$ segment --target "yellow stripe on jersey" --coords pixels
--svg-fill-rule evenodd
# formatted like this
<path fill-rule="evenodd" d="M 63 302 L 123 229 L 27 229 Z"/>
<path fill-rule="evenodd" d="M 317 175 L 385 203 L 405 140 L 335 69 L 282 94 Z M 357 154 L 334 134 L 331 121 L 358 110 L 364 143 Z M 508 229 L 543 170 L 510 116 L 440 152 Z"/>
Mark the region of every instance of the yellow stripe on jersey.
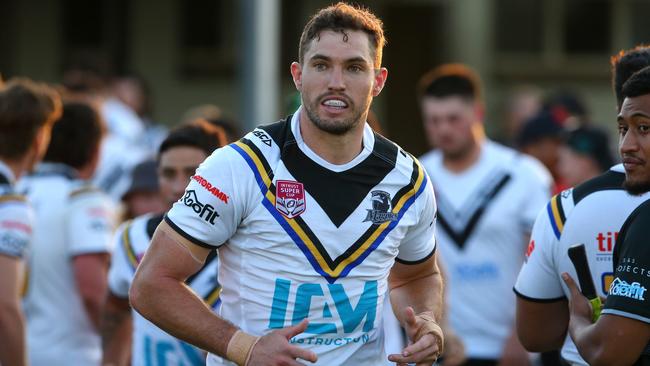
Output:
<path fill-rule="evenodd" d="M 4 195 L 0 196 L 0 202 L 16 201 L 25 202 L 27 201 L 26 197 L 22 195 L 14 194 L 7 194 L 9 195 Z"/>
<path fill-rule="evenodd" d="M 221 286 L 218 285 L 204 297 L 204 302 L 210 306 L 210 307 L 214 307 L 220 296 L 221 290 L 222 290 Z"/>
<path fill-rule="evenodd" d="M 23 283 L 21 293 L 21 298 L 27 297 L 26 296 L 29 289 L 29 284 L 30 272 L 28 267 L 26 265 L 24 271 Z"/>
<path fill-rule="evenodd" d="M 130 229 L 132 225 L 133 221 L 129 221 L 126 225 L 122 234 L 122 244 L 126 255 L 129 262 L 132 266 L 135 271 L 138 265 L 138 260 L 135 252 L 131 244 L 129 233 Z"/>
<path fill-rule="evenodd" d="M 291 228 L 300 240 L 309 251 L 316 261 L 321 270 L 333 278 L 338 278 L 347 266 L 359 259 L 373 244 L 391 224 L 390 221 L 382 223 L 375 230 L 364 242 L 359 248 L 352 253 L 344 260 L 333 268 L 329 265 L 327 261 L 321 254 L 314 243 L 299 224 L 296 219 L 291 219 L 281 216 L 280 220 L 284 220 Z M 274 207 L 276 200 L 275 194 L 271 190 L 272 181 L 259 156 L 245 143 L 239 141 L 234 144 L 245 153 L 252 162 L 263 183 L 266 188 L 265 197 Z M 416 166 L 418 170 L 417 177 L 412 189 L 401 197 L 397 203 L 393 208 L 393 213 L 398 214 L 408 200 L 418 192 L 425 180 L 424 170 L 418 162 Z"/>
<path fill-rule="evenodd" d="M 560 215 L 558 204 L 558 200 L 559 198 L 557 195 L 553 197 L 551 201 L 553 216 L 555 223 L 556 224 L 559 231 L 562 232 L 564 223 Z"/>
<path fill-rule="evenodd" d="M 566 219 L 562 205 L 560 195 L 554 195 L 551 199 L 547 206 L 547 211 L 551 225 L 551 226 L 556 237 L 559 240 L 563 230 Z"/>

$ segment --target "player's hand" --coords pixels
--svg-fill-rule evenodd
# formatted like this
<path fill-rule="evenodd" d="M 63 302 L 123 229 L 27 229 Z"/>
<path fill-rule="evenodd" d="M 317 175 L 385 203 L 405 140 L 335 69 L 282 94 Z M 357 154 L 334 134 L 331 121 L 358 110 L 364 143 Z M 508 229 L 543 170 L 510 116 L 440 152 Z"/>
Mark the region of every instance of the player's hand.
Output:
<path fill-rule="evenodd" d="M 443 340 L 442 331 L 438 332 L 429 332 L 418 335 L 421 331 L 426 329 L 426 322 L 430 321 L 415 315 L 414 310 L 410 307 L 406 307 L 404 314 L 404 328 L 409 339 L 413 341 L 403 350 L 401 354 L 392 354 L 388 356 L 388 360 L 392 362 L 396 362 L 398 366 L 406 365 L 410 363 L 414 363 L 418 366 L 431 366 L 437 359 L 442 351 Z"/>
<path fill-rule="evenodd" d="M 445 340 L 444 352 L 440 356 L 444 358 L 443 364 L 446 366 L 458 366 L 463 364 L 467 359 L 463 342 L 450 328 L 446 327 L 443 331 Z"/>
<path fill-rule="evenodd" d="M 303 365 L 297 359 L 308 361 L 313 363 L 317 361 L 317 357 L 314 352 L 290 344 L 289 340 L 295 336 L 304 332 L 308 325 L 308 320 L 306 319 L 297 325 L 274 331 L 260 338 L 253 348 L 248 362 L 245 366 L 296 366 Z"/>
<path fill-rule="evenodd" d="M 587 319 L 591 322 L 593 310 L 591 304 L 587 298 L 581 293 L 577 285 L 574 280 L 567 272 L 562 274 L 562 278 L 567 286 L 569 290 L 571 295 L 569 301 L 569 308 L 571 317 L 578 317 Z"/>

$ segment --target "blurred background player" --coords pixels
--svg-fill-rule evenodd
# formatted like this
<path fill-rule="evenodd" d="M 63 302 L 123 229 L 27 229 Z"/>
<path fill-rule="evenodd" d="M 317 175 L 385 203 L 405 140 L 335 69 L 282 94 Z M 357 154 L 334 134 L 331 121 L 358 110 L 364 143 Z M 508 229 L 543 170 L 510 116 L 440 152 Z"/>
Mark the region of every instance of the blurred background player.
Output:
<path fill-rule="evenodd" d="M 165 126 L 155 121 L 152 116 L 154 103 L 150 86 L 142 76 L 134 74 L 125 74 L 117 77 L 112 80 L 110 89 L 113 96 L 133 111 L 139 117 L 144 129 L 140 140 L 146 147 L 150 151 L 157 151 L 161 142 L 166 137 L 168 130 Z"/>
<path fill-rule="evenodd" d="M 154 231 L 163 218 L 163 213 L 150 213 L 138 217 L 121 225 L 115 234 L 115 246 L 109 274 L 108 296 L 103 318 L 102 331 L 104 350 L 104 364 L 121 365 L 129 365 L 129 354 L 131 365 L 137 366 L 160 365 L 177 366 L 204 365 L 206 353 L 166 333 L 148 321 L 136 312 L 132 312 L 128 300 L 128 292 L 138 264 L 148 247 Z M 199 164 L 217 148 L 225 145 L 225 136 L 221 129 L 202 120 L 181 126 L 171 131 L 160 147 L 157 164 L 157 177 L 167 210 L 183 196 L 184 190 Z M 187 280 L 186 284 L 203 299 L 208 306 L 216 311 L 219 302 L 220 287 L 217 281 L 217 268 L 216 251 L 213 251 L 200 271 Z M 131 327 L 132 322 L 133 335 L 128 331 Z"/>
<path fill-rule="evenodd" d="M 131 182 L 129 187 L 122 197 L 123 211 L 122 217 L 123 221 L 129 220 L 147 213 L 163 213 L 168 209 L 161 195 L 157 170 L 158 163 L 153 160 L 147 160 L 135 166 L 131 174 Z"/>
<path fill-rule="evenodd" d="M 65 67 L 62 81 L 71 99 L 87 101 L 96 107 L 106 126 L 106 131 L 104 141 L 101 146 L 99 163 L 92 178 L 94 184 L 105 192 L 117 203 L 129 186 L 131 170 L 139 163 L 154 156 L 156 151 L 146 133 L 146 125 L 132 106 L 138 109 L 139 103 L 126 96 L 124 89 L 128 90 L 129 84 L 120 83 L 121 79 L 114 77 L 114 67 L 110 61 L 92 53 L 82 53 L 72 58 Z"/>
<path fill-rule="evenodd" d="M 24 196 L 17 194 L 14 188 L 17 179 L 32 168 L 44 155 L 48 145 L 53 124 L 59 118 L 61 111 L 61 101 L 59 95 L 52 89 L 43 84 L 38 84 L 26 79 L 12 79 L 4 86 L 0 78 L 0 364 L 6 366 L 27 366 L 27 361 L 24 317 L 21 308 L 20 297 L 25 279 L 24 262 L 29 253 L 33 229 L 33 213 Z"/>
<path fill-rule="evenodd" d="M 528 236 L 538 212 L 550 196 L 551 178 L 545 168 L 536 160 L 493 142 L 485 137 L 483 125 L 483 101 L 481 95 L 479 78 L 474 71 L 461 64 L 447 64 L 434 69 L 421 79 L 419 91 L 423 122 L 429 142 L 438 149 L 424 155 L 421 160 L 433 182 L 438 208 L 438 224 L 436 236 L 447 279 L 446 287 L 450 325 L 464 343 L 467 360 L 463 365 L 527 365 L 529 356 L 518 341 L 514 326 L 514 296 L 510 289 L 523 260 Z"/>
<path fill-rule="evenodd" d="M 558 164 L 558 171 L 564 184 L 568 187 L 573 187 L 599 175 L 608 170 L 614 163 L 609 144 L 609 137 L 605 131 L 597 127 L 588 125 L 572 129 L 567 131 L 565 143 L 560 149 Z"/>
<path fill-rule="evenodd" d="M 565 189 L 566 186 L 559 170 L 560 150 L 564 146 L 565 132 L 563 122 L 547 110 L 542 110 L 525 122 L 518 134 L 516 144 L 518 150 L 539 160 L 547 169 L 550 172 L 553 179 L 553 184 L 552 193 L 558 193 Z"/>
<path fill-rule="evenodd" d="M 110 238 L 114 225 L 114 209 L 107 197 L 87 183 L 97 165 L 104 126 L 97 112 L 87 104 L 78 102 L 66 102 L 63 107 L 63 114 L 53 129 L 51 142 L 43 161 L 32 174 L 22 180 L 20 186 L 26 192 L 35 209 L 35 220 L 33 250 L 30 256 L 28 286 L 24 301 L 24 308 L 27 320 L 29 358 L 31 365 L 98 365 L 101 359 L 101 345 L 98 330 L 106 287 L 110 248 Z"/>
<path fill-rule="evenodd" d="M 224 131 L 227 143 L 233 142 L 242 137 L 241 133 L 235 121 L 225 116 L 221 109 L 217 106 L 212 104 L 204 104 L 189 108 L 184 114 L 182 118 L 183 123 L 188 123 L 199 119 L 203 119 L 220 128 Z"/>
<path fill-rule="evenodd" d="M 563 272 L 569 272 L 575 277 L 574 267 L 567 257 L 567 248 L 578 243 L 584 243 L 594 283 L 599 296 L 606 296 L 613 278 L 612 252 L 621 226 L 632 210 L 647 199 L 649 195 L 633 196 L 624 191 L 625 169 L 620 163 L 603 174 L 553 197 L 537 218 L 527 253 L 527 260 L 521 269 L 514 289 L 517 294 L 517 327 L 520 340 L 528 350 L 538 352 L 562 348 L 562 358 L 575 365 L 588 365 L 578 353 L 574 344 L 567 334 L 569 311 L 567 300 L 569 294 L 560 277 Z M 650 48 L 638 47 L 632 50 L 622 51 L 611 59 L 614 91 L 617 109 L 621 109 L 623 76 L 627 76 L 650 64 Z"/>

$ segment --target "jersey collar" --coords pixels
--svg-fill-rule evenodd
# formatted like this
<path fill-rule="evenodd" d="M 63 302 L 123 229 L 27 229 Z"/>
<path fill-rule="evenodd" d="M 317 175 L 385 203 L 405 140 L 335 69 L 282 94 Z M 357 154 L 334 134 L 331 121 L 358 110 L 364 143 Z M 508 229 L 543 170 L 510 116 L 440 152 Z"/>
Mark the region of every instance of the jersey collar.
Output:
<path fill-rule="evenodd" d="M 313 161 L 325 168 L 337 172 L 345 171 L 357 165 L 365 160 L 373 151 L 375 140 L 374 134 L 368 123 L 364 123 L 363 144 L 363 149 L 356 157 L 349 162 L 344 164 L 332 164 L 319 156 L 306 144 L 302 138 L 299 124 L 301 111 L 303 107 L 301 105 L 293 115 L 291 121 L 291 130 L 295 138 L 297 144 L 301 151 Z"/>

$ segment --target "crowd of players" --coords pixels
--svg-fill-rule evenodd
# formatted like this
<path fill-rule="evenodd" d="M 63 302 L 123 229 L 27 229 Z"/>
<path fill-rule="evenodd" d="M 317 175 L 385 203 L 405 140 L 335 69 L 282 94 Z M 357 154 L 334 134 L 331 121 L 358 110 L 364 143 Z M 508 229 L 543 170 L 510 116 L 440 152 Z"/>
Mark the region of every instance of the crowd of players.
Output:
<path fill-rule="evenodd" d="M 645 247 L 648 210 L 644 204 L 650 184 L 644 141 L 650 133 L 650 68 L 650 48 L 638 47 L 612 57 L 613 85 L 618 113 L 619 150 L 623 163 L 615 166 L 606 133 L 593 124 L 579 99 L 566 94 L 544 100 L 534 93 L 514 100 L 511 139 L 501 144 L 487 138 L 484 129 L 484 107 L 479 76 L 466 65 L 444 64 L 424 75 L 417 87 L 424 130 L 433 150 L 419 158 L 434 188 L 437 207 L 436 246 L 445 283 L 445 316 L 437 320 L 445 335 L 445 349 L 440 356 L 442 365 L 643 365 L 650 333 L 645 291 L 650 284 L 650 258 Z M 187 185 L 191 181 L 225 204 L 232 198 L 194 171 L 213 151 L 238 139 L 238 130 L 221 118 L 218 108 L 206 106 L 189 111 L 181 124 L 169 131 L 150 120 L 142 82 L 134 77 L 116 79 L 109 85 L 86 70 L 71 70 L 64 76 L 64 85 L 55 87 L 16 77 L 0 84 L 0 365 L 204 365 L 206 352 L 171 336 L 130 308 L 129 290 L 139 264 L 163 216 L 178 200 L 212 226 L 220 213 Z M 569 245 L 585 243 L 597 293 L 606 299 L 602 317 L 593 321 L 592 310 L 577 291 L 575 270 L 565 254 Z M 217 251 L 212 250 L 198 272 L 184 282 L 215 312 L 221 304 Z M 382 316 L 387 353 L 399 353 L 409 341 L 387 305 Z M 540 360 L 529 352 L 544 352 Z M 373 191 L 375 201 L 385 197 Z M 562 348 L 562 357 L 552 354 Z"/>

